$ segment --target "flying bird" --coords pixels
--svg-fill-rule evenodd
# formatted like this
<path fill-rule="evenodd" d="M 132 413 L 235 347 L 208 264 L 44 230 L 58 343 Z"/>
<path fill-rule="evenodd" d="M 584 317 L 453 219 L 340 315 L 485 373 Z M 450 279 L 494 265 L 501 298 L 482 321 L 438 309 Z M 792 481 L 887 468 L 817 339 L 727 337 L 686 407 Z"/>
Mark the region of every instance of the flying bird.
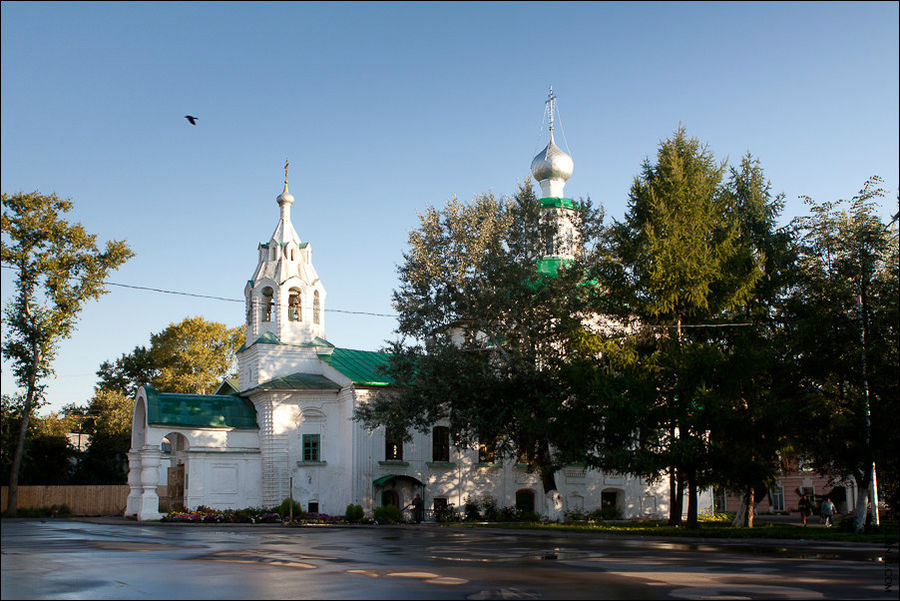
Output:
<path fill-rule="evenodd" d="M 189 115 L 186 115 L 185 118 L 189 121 L 191 125 L 196 125 L 196 122 L 197 118 L 193 116 Z"/>

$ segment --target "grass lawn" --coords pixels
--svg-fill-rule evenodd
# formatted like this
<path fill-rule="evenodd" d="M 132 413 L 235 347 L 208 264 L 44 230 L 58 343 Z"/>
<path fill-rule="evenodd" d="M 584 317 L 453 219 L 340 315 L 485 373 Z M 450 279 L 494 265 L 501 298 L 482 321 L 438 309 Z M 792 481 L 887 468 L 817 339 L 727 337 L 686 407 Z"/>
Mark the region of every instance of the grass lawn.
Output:
<path fill-rule="evenodd" d="M 478 523 L 479 526 L 510 529 L 529 529 L 550 531 L 591 532 L 600 534 L 675 537 L 686 537 L 740 539 L 799 539 L 840 542 L 862 542 L 877 544 L 897 543 L 900 536 L 897 522 L 882 522 L 880 533 L 858 534 L 851 532 L 839 531 L 835 528 L 805 527 L 787 524 L 759 521 L 752 529 L 732 526 L 728 523 L 717 521 L 701 522 L 700 528 L 693 530 L 682 527 L 667 526 L 666 522 L 644 521 L 622 521 L 587 524 L 511 523 L 498 522 L 494 523 Z"/>

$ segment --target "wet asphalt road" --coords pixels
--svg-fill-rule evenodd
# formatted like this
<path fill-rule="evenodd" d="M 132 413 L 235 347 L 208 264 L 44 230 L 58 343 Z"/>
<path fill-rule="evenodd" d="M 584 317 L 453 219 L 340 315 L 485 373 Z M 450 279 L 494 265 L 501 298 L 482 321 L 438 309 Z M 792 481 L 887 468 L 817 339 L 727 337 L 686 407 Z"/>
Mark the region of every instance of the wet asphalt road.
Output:
<path fill-rule="evenodd" d="M 775 598 L 784 599 L 849 598 L 898 599 L 897 552 L 868 546 L 796 542 L 764 543 L 682 542 L 485 529 L 451 529 L 434 526 L 288 528 L 269 525 L 226 525 L 140 524 L 111 520 L 106 523 L 68 520 L 2 520 L 2 599 L 584 599 L 588 598 L 675 599 Z"/>

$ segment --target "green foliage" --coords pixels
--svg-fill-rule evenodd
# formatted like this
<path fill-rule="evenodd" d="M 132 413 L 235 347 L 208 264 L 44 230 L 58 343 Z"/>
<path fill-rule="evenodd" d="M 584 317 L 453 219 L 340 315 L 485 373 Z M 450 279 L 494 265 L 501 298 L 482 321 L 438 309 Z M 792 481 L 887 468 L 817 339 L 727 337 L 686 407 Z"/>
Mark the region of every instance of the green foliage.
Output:
<path fill-rule="evenodd" d="M 28 423 L 34 410 L 42 404 L 47 378 L 53 374 L 52 363 L 61 342 L 73 332 L 84 303 L 97 299 L 106 292 L 104 280 L 109 272 L 116 269 L 134 254 L 123 241 L 108 241 L 104 250 L 97 248 L 96 235 L 88 234 L 80 223 L 71 224 L 63 218 L 73 207 L 70 199 L 61 199 L 54 194 L 45 196 L 36 191 L 31 193 L 2 194 L 2 215 L 0 219 L 0 261 L 17 269 L 14 297 L 4 308 L 2 356 L 10 365 L 19 387 L 26 390 L 20 432 L 10 471 L 9 513 L 16 515 L 17 487 Z"/>
<path fill-rule="evenodd" d="M 364 511 L 361 505 L 351 503 L 347 505 L 345 512 L 345 520 L 349 523 L 358 523 L 362 521 L 364 517 Z"/>
<path fill-rule="evenodd" d="M 26 518 L 56 518 L 75 517 L 70 508 L 65 504 L 54 505 L 34 508 L 18 508 L 15 517 Z M 3 517 L 13 517 L 4 512 Z"/>
<path fill-rule="evenodd" d="M 124 484 L 127 480 L 127 453 L 131 445 L 131 431 L 134 399 L 126 396 L 119 390 L 95 389 L 94 395 L 87 407 L 79 411 L 80 415 L 79 420 L 84 430 L 90 434 L 89 446 L 80 459 L 72 482 L 79 484 Z"/>
<path fill-rule="evenodd" d="M 796 383 L 805 404 L 801 409 L 809 434 L 798 438 L 798 450 L 813 458 L 817 468 L 853 476 L 863 491 L 868 485 L 872 460 L 878 465 L 878 480 L 897 481 L 900 476 L 900 439 L 896 425 L 900 419 L 898 403 L 898 330 L 900 326 L 897 229 L 883 222 L 877 215 L 878 200 L 884 196 L 880 178 L 872 177 L 853 199 L 818 204 L 807 198 L 811 214 L 794 222 L 802 238 L 798 259 L 798 281 L 787 308 L 792 357 L 800 375 Z M 870 427 L 866 424 L 866 404 L 871 412 Z"/>
<path fill-rule="evenodd" d="M 217 388 L 223 378 L 235 370 L 237 349 L 244 343 L 244 326 L 230 329 L 221 323 L 207 321 L 200 317 L 190 317 L 177 324 L 173 323 L 160 333 L 151 335 L 151 346 L 150 355 L 152 364 L 158 372 L 152 384 L 162 391 L 201 394 L 210 394 Z"/>
<path fill-rule="evenodd" d="M 293 508 L 293 518 L 298 519 L 304 516 L 305 512 L 299 502 L 288 497 L 286 497 L 275 511 L 286 518 L 290 515 L 292 506 Z"/>
<path fill-rule="evenodd" d="M 52 413 L 43 417 L 32 416 L 28 423 L 28 429 L 23 451 L 19 483 L 25 485 L 64 485 L 70 483 L 76 451 L 68 444 L 66 433 L 72 431 L 73 419 L 64 414 Z M 23 408 L 23 399 L 20 395 L 3 395 L 0 405 L 0 428 L 2 436 L 0 440 L 0 477 L 8 482 L 21 424 L 21 412 Z"/>
<path fill-rule="evenodd" d="M 433 516 L 435 521 L 441 523 L 456 522 L 460 520 L 460 516 L 453 504 L 447 504 L 445 507 L 435 510 Z"/>
<path fill-rule="evenodd" d="M 621 520 L 623 517 L 622 511 L 618 506 L 610 505 L 594 509 L 589 515 L 589 521 L 599 522 L 611 520 Z"/>
<path fill-rule="evenodd" d="M 484 518 L 481 513 L 481 508 L 479 502 L 474 498 L 467 495 L 464 506 L 464 519 L 467 521 L 480 521 Z"/>
<path fill-rule="evenodd" d="M 135 396 L 138 388 L 142 385 L 154 382 L 159 374 L 159 367 L 154 361 L 151 349 L 137 345 L 131 353 L 124 354 L 113 362 L 104 361 L 97 372 L 98 379 L 97 389 L 117 391 L 130 398 Z"/>
<path fill-rule="evenodd" d="M 377 523 L 382 524 L 392 524 L 404 522 L 400 508 L 394 505 L 388 505 L 375 508 L 374 513 L 374 518 Z"/>
<path fill-rule="evenodd" d="M 396 383 L 392 390 L 359 407 L 355 417 L 370 428 L 383 427 L 401 432 L 429 431 L 435 422 L 448 421 L 453 441 L 458 446 L 490 445 L 498 455 L 526 456 L 541 475 L 545 490 L 555 489 L 554 474 L 559 465 L 550 447 L 564 445 L 573 431 L 586 424 L 568 422 L 562 408 L 570 397 L 560 378 L 566 349 L 582 326 L 578 316 L 584 314 L 592 288 L 584 285 L 585 259 L 581 254 L 568 268 L 562 267 L 554 278 L 543 275 L 536 269 L 547 243 L 557 230 L 532 192 L 530 181 L 524 182 L 513 198 L 500 199 L 485 194 L 466 204 L 453 200 L 440 210 L 429 208 L 409 238 L 409 247 L 399 270 L 400 284 L 393 297 L 399 314 L 398 334 L 403 338 L 391 346 L 392 357 L 388 370 Z M 602 216 L 585 199 L 569 215 L 587 249 L 597 240 Z"/>
<path fill-rule="evenodd" d="M 680 521 L 680 491 L 689 486 L 689 523 L 696 524 L 696 490 L 704 485 L 722 481 L 738 488 L 772 477 L 784 441 L 780 436 L 786 412 L 782 409 L 786 379 L 772 325 L 773 311 L 785 286 L 784 268 L 789 263 L 790 237 L 776 232 L 776 219 L 784 202 L 780 196 L 773 198 L 758 161 L 747 155 L 724 182 L 725 165 L 717 163 L 709 149 L 680 129 L 660 146 L 655 163 L 646 160 L 632 187 L 625 221 L 613 223 L 605 239 L 606 253 L 598 264 L 597 278 L 606 289 L 605 311 L 634 328 L 633 334 L 614 341 L 597 334 L 586 336 L 582 348 L 584 363 L 575 366 L 584 420 L 592 413 L 604 416 L 603 424 L 581 443 L 596 450 L 592 466 L 639 474 L 652 480 L 669 476 L 676 492 L 671 519 Z"/>

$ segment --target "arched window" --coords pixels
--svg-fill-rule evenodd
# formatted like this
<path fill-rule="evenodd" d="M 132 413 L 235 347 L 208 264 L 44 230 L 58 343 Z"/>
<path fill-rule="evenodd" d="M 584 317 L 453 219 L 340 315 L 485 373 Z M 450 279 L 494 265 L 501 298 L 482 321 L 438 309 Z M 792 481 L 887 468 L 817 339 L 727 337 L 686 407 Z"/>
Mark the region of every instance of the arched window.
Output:
<path fill-rule="evenodd" d="M 274 307 L 274 292 L 272 288 L 267 287 L 262 290 L 262 322 L 270 322 L 272 319 L 272 315 Z"/>
<path fill-rule="evenodd" d="M 521 489 L 515 492 L 515 501 L 517 509 L 522 512 L 534 512 L 535 495 L 531 489 Z"/>
<path fill-rule="evenodd" d="M 318 290 L 315 290 L 313 300 L 313 321 L 316 325 L 320 324 L 320 294 Z"/>
<path fill-rule="evenodd" d="M 301 291 L 297 288 L 291 288 L 289 293 L 288 314 L 289 321 L 302 321 Z"/>

